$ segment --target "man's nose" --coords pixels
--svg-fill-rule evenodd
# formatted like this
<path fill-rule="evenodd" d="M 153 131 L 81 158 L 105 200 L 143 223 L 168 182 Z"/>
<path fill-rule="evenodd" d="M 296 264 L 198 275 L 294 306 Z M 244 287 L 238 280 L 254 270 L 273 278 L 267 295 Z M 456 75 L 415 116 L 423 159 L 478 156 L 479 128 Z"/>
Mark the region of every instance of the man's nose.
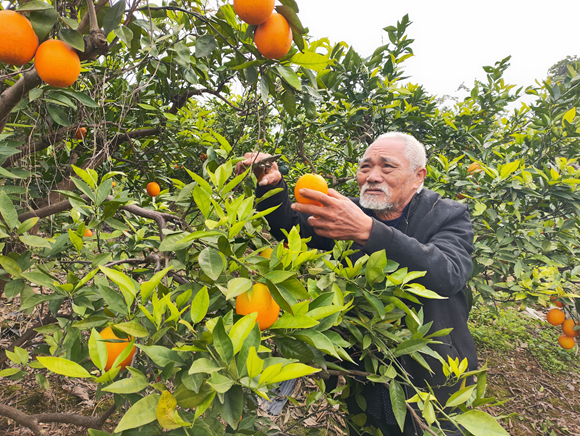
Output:
<path fill-rule="evenodd" d="M 383 181 L 382 175 L 380 169 L 381 168 L 373 167 L 369 174 L 368 173 L 367 180 L 365 180 L 369 183 L 382 183 Z"/>

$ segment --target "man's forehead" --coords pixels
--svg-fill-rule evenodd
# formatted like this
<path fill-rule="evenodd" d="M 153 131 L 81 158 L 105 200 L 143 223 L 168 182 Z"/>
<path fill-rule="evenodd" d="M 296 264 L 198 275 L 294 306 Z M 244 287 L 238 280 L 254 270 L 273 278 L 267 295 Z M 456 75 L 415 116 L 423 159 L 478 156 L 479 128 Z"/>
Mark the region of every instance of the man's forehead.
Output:
<path fill-rule="evenodd" d="M 396 138 L 384 138 L 376 141 L 368 147 L 361 161 L 369 160 L 376 157 L 382 160 L 388 159 L 389 160 L 403 158 L 404 154 L 405 144 L 403 140 Z"/>

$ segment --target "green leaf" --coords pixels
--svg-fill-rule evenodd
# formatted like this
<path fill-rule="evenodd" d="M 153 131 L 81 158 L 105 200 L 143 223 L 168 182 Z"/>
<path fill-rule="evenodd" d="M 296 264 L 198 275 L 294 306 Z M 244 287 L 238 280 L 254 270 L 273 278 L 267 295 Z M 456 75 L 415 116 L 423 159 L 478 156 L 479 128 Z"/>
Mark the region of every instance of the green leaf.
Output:
<path fill-rule="evenodd" d="M 133 39 L 133 33 L 131 29 L 129 27 L 125 26 L 119 26 L 114 30 L 114 34 L 128 47 L 130 47 L 132 39 Z"/>
<path fill-rule="evenodd" d="M 201 358 L 194 361 L 190 368 L 188 372 L 190 374 L 195 374 L 200 373 L 207 374 L 224 369 L 213 361 L 207 358 Z"/>
<path fill-rule="evenodd" d="M 407 408 L 406 410 L 405 394 L 400 384 L 395 380 L 391 380 L 389 387 L 389 392 L 392 408 L 394 414 L 401 431 L 403 431 L 404 424 L 406 416 Z"/>
<path fill-rule="evenodd" d="M 42 10 L 34 10 L 29 13 L 29 20 L 40 42 L 44 40 L 52 29 L 57 21 L 59 16 L 55 8 L 44 2 L 31 2 L 22 6 L 26 8 L 33 3 L 42 3 L 49 6 L 48 8 L 44 7 Z"/>
<path fill-rule="evenodd" d="M 293 336 L 303 341 L 319 350 L 338 358 L 335 347 L 331 341 L 323 334 L 315 330 L 303 330 L 294 333 Z"/>
<path fill-rule="evenodd" d="M 154 363 L 162 368 L 171 363 L 172 363 L 176 366 L 183 366 L 184 362 L 177 351 L 170 350 L 163 346 L 153 345 L 149 346 L 137 344 L 136 346 L 142 350 Z"/>
<path fill-rule="evenodd" d="M 296 30 L 299 34 L 305 34 L 306 32 L 300 20 L 297 15 L 296 11 L 290 6 L 283 5 L 281 6 L 276 6 L 275 8 L 277 12 L 284 16 L 292 28 Z"/>
<path fill-rule="evenodd" d="M 85 43 L 83 37 L 76 30 L 70 29 L 61 29 L 59 32 L 59 37 L 60 39 L 81 52 L 85 52 Z"/>
<path fill-rule="evenodd" d="M 77 363 L 63 358 L 58 357 L 46 356 L 39 356 L 37 359 L 44 367 L 53 372 L 62 375 L 69 377 L 76 378 L 90 378 L 92 377 L 86 369 Z"/>
<path fill-rule="evenodd" d="M 22 234 L 26 232 L 32 228 L 37 223 L 39 218 L 38 217 L 34 217 L 25 221 L 18 226 L 17 230 L 17 234 Z"/>
<path fill-rule="evenodd" d="M 103 340 L 102 335 L 93 328 L 88 342 L 89 354 L 94 364 L 98 368 L 103 372 L 106 365 L 108 356 L 108 352 L 106 344 Z"/>
<path fill-rule="evenodd" d="M 133 283 L 130 278 L 123 273 L 119 271 L 102 266 L 99 266 L 99 269 L 112 281 L 117 284 L 122 291 L 124 291 L 124 295 L 127 303 L 127 306 L 131 306 L 136 296 L 136 291 Z M 130 295 L 133 298 L 129 298 Z"/>
<path fill-rule="evenodd" d="M 298 378 L 319 372 L 321 369 L 311 367 L 302 363 L 290 363 L 292 364 L 285 365 L 277 375 L 267 383 L 274 383 L 281 382 L 286 380 Z"/>
<path fill-rule="evenodd" d="M 505 436 L 509 435 L 492 416 L 484 412 L 476 410 L 470 410 L 454 418 L 456 421 L 475 436 Z"/>
<path fill-rule="evenodd" d="M 405 291 L 416 295 L 424 298 L 433 299 L 447 299 L 447 297 L 440 296 L 440 295 L 432 291 L 426 289 L 423 285 L 417 283 L 413 283 L 407 285 L 404 289 Z"/>
<path fill-rule="evenodd" d="M 224 394 L 224 401 L 220 416 L 234 429 L 236 429 L 243 417 L 245 399 L 243 390 L 241 386 L 236 385 Z"/>
<path fill-rule="evenodd" d="M 11 229 L 17 228 L 20 224 L 16 210 L 10 199 L 6 193 L 2 190 L 0 193 L 0 212 L 6 223 L 9 227 Z"/>
<path fill-rule="evenodd" d="M 22 270 L 20 266 L 16 261 L 9 257 L 5 256 L 0 256 L 0 264 L 4 270 L 17 279 L 22 277 Z"/>
<path fill-rule="evenodd" d="M 299 91 L 303 89 L 302 88 L 301 81 L 299 77 L 292 68 L 280 65 L 277 66 L 277 71 L 286 82 L 295 89 Z"/>
<path fill-rule="evenodd" d="M 253 312 L 243 317 L 231 328 L 229 332 L 229 336 L 232 342 L 234 349 L 234 355 L 236 355 L 241 349 L 246 338 L 252 330 L 257 320 L 257 312 Z"/>
<path fill-rule="evenodd" d="M 126 368 L 130 371 L 133 377 L 119 380 L 106 387 L 102 388 L 102 392 L 103 391 L 121 394 L 127 394 L 136 393 L 141 391 L 149 386 L 149 382 L 146 376 L 140 371 L 130 367 Z"/>
<path fill-rule="evenodd" d="M 316 71 L 322 71 L 327 68 L 329 64 L 333 62 L 331 59 L 318 53 L 312 52 L 308 52 L 302 53 L 298 52 L 291 58 L 291 62 L 302 67 Z"/>
<path fill-rule="evenodd" d="M 471 385 L 456 392 L 449 397 L 445 406 L 446 408 L 450 407 L 454 407 L 459 405 L 470 399 L 471 396 L 474 390 L 477 386 L 475 385 Z"/>
<path fill-rule="evenodd" d="M 122 431 L 139 427 L 154 421 L 156 420 L 156 412 L 160 397 L 160 395 L 152 394 L 136 402 L 125 414 L 115 429 L 115 433 L 119 433 Z"/>
<path fill-rule="evenodd" d="M 143 301 L 147 301 L 149 297 L 153 291 L 158 285 L 163 278 L 169 271 L 173 269 L 173 266 L 169 266 L 171 267 L 166 268 L 161 271 L 157 272 L 149 281 L 142 283 L 140 287 L 141 291 L 141 296 Z"/>
<path fill-rule="evenodd" d="M 233 385 L 234 381 L 218 372 L 217 372 L 212 374 L 212 375 L 208 381 L 208 383 L 211 387 L 215 389 L 216 392 L 220 393 L 224 393 L 228 391 Z"/>
<path fill-rule="evenodd" d="M 28 246 L 34 247 L 47 248 L 51 249 L 51 245 L 48 240 L 45 239 L 41 237 L 33 235 L 20 235 L 19 238 L 22 243 Z"/>
<path fill-rule="evenodd" d="M 224 323 L 223 322 L 223 318 L 219 318 L 216 324 L 212 333 L 214 342 L 213 343 L 214 346 L 219 355 L 226 364 L 230 363 L 232 359 L 234 354 L 233 352 L 234 350 L 232 342 L 230 338 L 225 331 Z"/>
<path fill-rule="evenodd" d="M 173 396 L 168 390 L 164 390 L 159 401 L 157 406 L 156 413 L 157 420 L 159 424 L 162 428 L 167 429 L 174 429 L 182 427 L 179 422 L 178 413 L 176 409 L 177 405 L 177 400 Z"/>
<path fill-rule="evenodd" d="M 69 119 L 65 112 L 59 108 L 55 106 L 49 105 L 47 105 L 47 110 L 49 114 L 53 121 L 62 126 L 67 127 L 71 124 Z"/>
<path fill-rule="evenodd" d="M 21 371 L 17 368 L 8 368 L 1 371 L 0 372 L 0 377 L 9 377 L 20 372 Z"/>
<path fill-rule="evenodd" d="M 239 277 L 232 280 L 228 283 L 228 291 L 225 299 L 231 299 L 236 297 L 252 289 L 253 284 L 251 280 L 244 278 Z"/>
<path fill-rule="evenodd" d="M 107 10 L 103 19 L 103 30 L 106 37 L 114 29 L 119 26 L 123 17 L 125 10 L 125 0 L 120 0 Z"/>
<path fill-rule="evenodd" d="M 150 336 L 150 335 L 146 328 L 138 321 L 134 319 L 134 320 L 127 322 L 119 324 L 115 324 L 114 327 L 124 332 L 131 336 L 141 338 Z"/>
<path fill-rule="evenodd" d="M 249 379 L 251 380 L 260 374 L 263 368 L 264 362 L 261 358 L 258 357 L 256 350 L 257 349 L 253 346 L 249 349 L 246 367 L 247 369 Z"/>
<path fill-rule="evenodd" d="M 195 44 L 195 57 L 200 58 L 209 57 L 216 47 L 216 41 L 214 36 L 210 34 L 207 34 L 197 38 Z"/>
<path fill-rule="evenodd" d="M 573 107 L 571 109 L 567 111 L 563 117 L 563 120 L 567 121 L 567 122 L 572 124 L 574 119 L 576 115 L 576 109 L 577 108 Z"/>
<path fill-rule="evenodd" d="M 16 11 L 21 12 L 27 12 L 43 10 L 53 9 L 53 6 L 43 1 L 32 1 L 26 3 L 19 7 Z"/>
<path fill-rule="evenodd" d="M 206 247 L 199 255 L 199 264 L 204 273 L 214 281 L 218 279 L 225 267 L 223 258 L 220 252 L 210 247 Z"/>
<path fill-rule="evenodd" d="M 204 286 L 196 295 L 192 301 L 190 315 L 191 313 L 191 319 L 194 324 L 201 322 L 206 315 L 208 310 L 210 301 L 207 286 Z"/>
<path fill-rule="evenodd" d="M 295 329 L 299 328 L 304 329 L 316 326 L 319 322 L 305 315 L 299 315 L 293 316 L 289 313 L 286 312 L 279 318 L 276 321 L 269 329 Z"/>
<path fill-rule="evenodd" d="M 410 354 L 414 352 L 418 351 L 425 347 L 430 341 L 426 339 L 422 339 L 411 339 L 404 341 L 397 346 L 393 353 L 393 357 L 398 357 L 406 354 Z"/>

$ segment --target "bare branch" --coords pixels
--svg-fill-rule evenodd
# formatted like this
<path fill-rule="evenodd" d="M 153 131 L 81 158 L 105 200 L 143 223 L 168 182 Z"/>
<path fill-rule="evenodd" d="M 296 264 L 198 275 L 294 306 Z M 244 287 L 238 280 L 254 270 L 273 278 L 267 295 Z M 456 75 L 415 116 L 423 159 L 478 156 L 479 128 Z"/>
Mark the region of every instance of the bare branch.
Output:
<path fill-rule="evenodd" d="M 86 27 L 89 23 L 90 18 L 88 13 L 86 13 L 81 20 L 77 29 L 77 31 L 81 34 L 83 33 Z M 94 8 L 97 15 L 99 11 L 108 3 L 109 3 L 109 0 L 99 0 Z"/>
<path fill-rule="evenodd" d="M 6 89 L 0 96 L 0 132 L 3 131 L 12 110 L 24 96 L 28 94 L 30 90 L 40 85 L 42 82 L 35 69 L 33 68 L 23 73 L 23 74 L 14 85 Z"/>

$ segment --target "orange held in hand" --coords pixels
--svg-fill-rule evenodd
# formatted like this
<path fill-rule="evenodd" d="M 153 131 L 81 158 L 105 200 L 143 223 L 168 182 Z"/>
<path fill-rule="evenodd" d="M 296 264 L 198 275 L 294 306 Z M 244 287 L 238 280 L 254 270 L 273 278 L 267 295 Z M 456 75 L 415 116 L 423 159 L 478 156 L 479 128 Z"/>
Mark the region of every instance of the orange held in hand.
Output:
<path fill-rule="evenodd" d="M 575 339 L 564 334 L 559 336 L 558 341 L 559 344 L 562 348 L 567 349 L 571 349 L 574 347 L 575 343 Z"/>
<path fill-rule="evenodd" d="M 9 10 L 2 10 L 0 13 L 0 61 L 4 63 L 19 66 L 26 64 L 32 60 L 38 48 L 38 38 L 33 29 L 28 19 L 19 13 Z"/>
<path fill-rule="evenodd" d="M 562 329 L 564 334 L 570 337 L 576 337 L 580 336 L 580 331 L 578 330 L 574 330 L 574 326 L 579 325 L 572 319 L 566 319 L 562 324 Z"/>
<path fill-rule="evenodd" d="M 550 309 L 547 315 L 547 321 L 551 324 L 555 326 L 560 325 L 563 323 L 566 318 L 566 317 L 565 313 L 561 310 L 556 308 Z"/>
<path fill-rule="evenodd" d="M 255 44 L 261 55 L 269 59 L 279 59 L 285 56 L 290 50 L 292 42 L 292 31 L 285 17 L 277 13 L 273 13 L 267 21 L 257 27 L 255 32 L 254 39 Z"/>
<path fill-rule="evenodd" d="M 39 46 L 35 56 L 35 67 L 38 74 L 42 80 L 50 85 L 57 87 L 67 87 L 73 84 L 80 74 L 81 66 L 79 57 L 73 48 L 68 44 L 59 40 L 47 40 Z"/>
<path fill-rule="evenodd" d="M 160 186 L 155 182 L 151 182 L 147 184 L 146 190 L 148 195 L 152 197 L 156 197 L 160 192 Z"/>
<path fill-rule="evenodd" d="M 317 174 L 305 174 L 299 178 L 295 186 L 294 194 L 297 202 L 303 204 L 313 204 L 322 207 L 322 204 L 318 201 L 309 199 L 300 195 L 299 190 L 305 188 L 321 192 L 327 195 L 328 191 L 328 187 L 326 182 L 324 178 Z"/>
<path fill-rule="evenodd" d="M 119 342 L 105 342 L 107 349 L 108 354 L 107 357 L 107 362 L 105 367 L 105 371 L 109 371 L 112 367 L 116 359 L 121 353 L 125 349 L 132 338 L 125 339 L 121 339 L 116 336 L 110 326 L 100 332 L 102 339 L 113 339 L 122 340 L 127 343 Z M 133 357 L 136 351 L 136 347 L 134 345 L 128 357 L 119 364 L 121 371 L 131 364 Z"/>
<path fill-rule="evenodd" d="M 271 15 L 274 9 L 275 0 L 234 0 L 234 10 L 241 20 L 252 25 L 259 25 L 265 22 Z"/>
<path fill-rule="evenodd" d="M 240 315 L 246 315 L 254 312 L 258 313 L 257 320 L 260 330 L 265 330 L 275 323 L 279 316 L 280 307 L 279 306 L 272 297 L 268 288 L 265 284 L 257 283 L 253 285 L 251 296 L 249 296 L 247 292 L 239 295 L 236 300 L 236 313 Z"/>

